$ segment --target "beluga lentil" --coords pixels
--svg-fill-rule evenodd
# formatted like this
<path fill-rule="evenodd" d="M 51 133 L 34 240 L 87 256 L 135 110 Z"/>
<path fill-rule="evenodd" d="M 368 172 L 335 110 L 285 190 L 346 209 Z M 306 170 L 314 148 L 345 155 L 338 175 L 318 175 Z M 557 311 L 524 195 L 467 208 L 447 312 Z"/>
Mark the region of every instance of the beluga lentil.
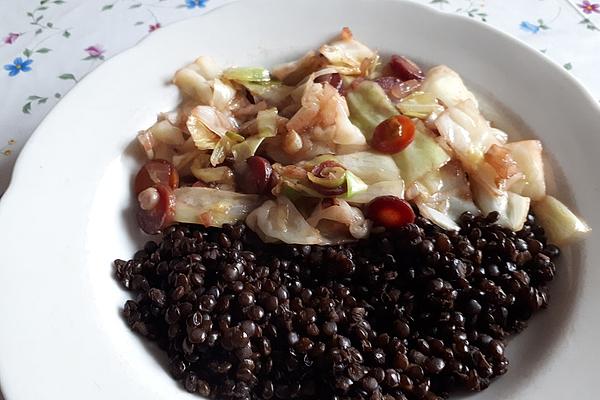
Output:
<path fill-rule="evenodd" d="M 446 232 L 421 217 L 399 229 L 372 234 L 368 239 L 336 246 L 307 246 L 263 243 L 243 224 L 216 229 L 193 225 L 174 225 L 164 231 L 161 243 L 149 242 L 129 261 L 115 260 L 115 275 L 124 288 L 134 293 L 134 299 L 125 302 L 123 313 L 130 329 L 158 344 L 169 356 L 171 374 L 188 391 L 208 398 L 229 399 L 434 400 L 444 398 L 456 390 L 483 391 L 494 378 L 506 373 L 509 363 L 505 355 L 506 337 L 523 329 L 529 317 L 548 304 L 548 283 L 556 274 L 554 259 L 560 255 L 559 248 L 549 243 L 532 214 L 521 231 L 513 232 L 496 225 L 497 213 L 480 218 L 466 213 L 460 219 L 461 232 Z"/>

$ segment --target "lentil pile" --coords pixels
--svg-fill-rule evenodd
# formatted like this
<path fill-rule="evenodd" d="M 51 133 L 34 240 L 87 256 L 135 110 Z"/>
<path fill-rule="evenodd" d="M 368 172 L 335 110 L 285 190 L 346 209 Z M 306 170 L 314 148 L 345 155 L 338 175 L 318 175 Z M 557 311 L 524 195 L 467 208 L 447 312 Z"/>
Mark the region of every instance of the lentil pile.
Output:
<path fill-rule="evenodd" d="M 264 245 L 245 225 L 225 226 L 221 229 L 179 224 L 166 229 L 161 243 L 148 242 L 130 261 L 115 260 L 116 275 L 121 284 L 136 295 L 124 305 L 124 316 L 131 329 L 155 342 L 169 354 L 171 374 L 190 392 L 217 399 L 369 399 L 374 400 L 439 399 L 458 389 L 478 391 L 487 387 L 491 379 L 506 372 L 509 363 L 504 354 L 507 335 L 521 331 L 532 314 L 548 304 L 547 283 L 553 279 L 556 270 L 553 261 L 559 254 L 559 248 L 546 242 L 543 230 L 530 214 L 522 231 L 512 232 L 496 225 L 497 213 L 485 217 L 461 216 L 461 232 L 446 232 L 420 217 L 398 230 L 372 234 L 369 239 L 337 246 Z"/>

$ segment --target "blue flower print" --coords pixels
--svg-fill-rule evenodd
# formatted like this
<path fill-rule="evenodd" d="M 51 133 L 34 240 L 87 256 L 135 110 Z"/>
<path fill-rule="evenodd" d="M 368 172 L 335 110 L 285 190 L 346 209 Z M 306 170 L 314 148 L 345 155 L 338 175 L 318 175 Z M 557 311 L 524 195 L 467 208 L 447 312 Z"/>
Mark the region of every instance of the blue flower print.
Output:
<path fill-rule="evenodd" d="M 18 74 L 22 71 L 22 72 L 26 72 L 31 70 L 30 64 L 34 61 L 30 59 L 24 60 L 20 57 L 17 57 L 13 62 L 13 64 L 8 64 L 4 65 L 4 69 L 8 71 L 9 76 L 14 76 Z"/>
<path fill-rule="evenodd" d="M 530 32 L 535 34 L 536 33 L 540 30 L 540 27 L 539 26 L 529 22 L 525 21 L 524 21 L 520 23 L 520 28 L 525 31 Z"/>
<path fill-rule="evenodd" d="M 187 0 L 185 1 L 187 9 L 192 9 L 197 7 L 201 8 L 206 6 L 206 4 L 207 0 Z"/>

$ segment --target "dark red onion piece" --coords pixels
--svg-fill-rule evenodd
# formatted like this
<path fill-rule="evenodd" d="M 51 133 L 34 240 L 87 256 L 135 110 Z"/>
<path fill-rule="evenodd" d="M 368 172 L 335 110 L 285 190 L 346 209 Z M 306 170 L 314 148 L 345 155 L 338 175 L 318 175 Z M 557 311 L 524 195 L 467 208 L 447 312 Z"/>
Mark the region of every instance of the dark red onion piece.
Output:
<path fill-rule="evenodd" d="M 246 164 L 238 174 L 237 184 L 241 191 L 245 193 L 256 194 L 261 194 L 267 191 L 270 187 L 270 182 L 273 171 L 271 164 L 267 159 L 259 156 L 251 156 L 246 160 Z"/>
<path fill-rule="evenodd" d="M 338 73 L 332 73 L 328 74 L 325 74 L 318 77 L 314 80 L 314 82 L 319 83 L 328 83 L 332 86 L 339 92 L 341 93 L 343 88 L 343 83 L 341 75 Z"/>
<path fill-rule="evenodd" d="M 391 58 L 389 65 L 394 74 L 399 78 L 404 81 L 414 79 L 418 80 L 422 80 L 424 77 L 423 73 L 419 66 L 411 60 L 403 56 L 393 55 Z"/>
<path fill-rule="evenodd" d="M 339 186 L 335 188 L 329 188 L 314 184 L 311 181 L 311 188 L 315 190 L 325 197 L 336 197 L 341 195 L 346 192 L 347 188 L 346 189 L 346 184 Z"/>
<path fill-rule="evenodd" d="M 379 84 L 385 92 L 389 94 L 389 93 L 394 87 L 398 86 L 403 82 L 399 78 L 391 76 L 384 76 L 376 79 L 375 78 L 375 82 Z"/>
<path fill-rule="evenodd" d="M 169 186 L 162 184 L 158 184 L 152 187 L 158 191 L 159 198 L 153 208 L 146 210 L 141 207 L 138 209 L 137 216 L 138 225 L 143 231 L 149 234 L 155 234 L 160 232 L 160 231 L 174 222 L 175 212 L 175 207 L 176 199 L 173 191 Z"/>
<path fill-rule="evenodd" d="M 375 79 L 375 82 L 379 84 L 389 97 L 397 99 L 401 99 L 407 96 L 411 93 L 416 90 L 420 87 L 420 81 L 414 80 L 403 81 L 396 77 L 390 76 L 386 76 Z"/>

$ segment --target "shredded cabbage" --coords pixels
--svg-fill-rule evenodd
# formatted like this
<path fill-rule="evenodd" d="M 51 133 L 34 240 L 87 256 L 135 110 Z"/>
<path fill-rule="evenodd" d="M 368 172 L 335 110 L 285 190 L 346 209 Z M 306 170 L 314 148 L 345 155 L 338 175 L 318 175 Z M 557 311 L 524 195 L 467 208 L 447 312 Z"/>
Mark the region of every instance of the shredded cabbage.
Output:
<path fill-rule="evenodd" d="M 542 156 L 542 145 L 540 141 L 536 140 L 527 140 L 505 144 L 505 147 L 509 150 L 513 160 L 514 160 L 519 171 L 523 172 L 523 178 L 516 183 L 510 186 L 510 190 L 516 193 L 530 198 L 535 201 L 543 198 L 546 193 L 546 187 L 544 173 L 544 166 Z"/>
<path fill-rule="evenodd" d="M 346 198 L 350 199 L 359 193 L 366 191 L 368 189 L 368 185 L 357 176 L 350 171 L 346 171 L 346 184 L 347 188 L 346 193 Z"/>
<path fill-rule="evenodd" d="M 249 157 L 254 156 L 260 146 L 265 138 L 258 136 L 252 136 L 237 144 L 233 145 L 231 151 L 235 159 L 236 163 L 247 160 Z"/>
<path fill-rule="evenodd" d="M 370 185 L 382 181 L 400 180 L 400 171 L 394 160 L 391 156 L 378 153 L 371 151 L 363 151 L 344 155 L 336 155 L 335 159 L 341 164 L 360 178 L 366 183 Z"/>
<path fill-rule="evenodd" d="M 444 107 L 439 104 L 433 94 L 419 91 L 417 91 L 403 98 L 397 105 L 397 106 L 401 113 L 407 116 L 422 119 L 427 119 L 432 114 L 436 115 L 444 111 Z"/>
<path fill-rule="evenodd" d="M 231 86 L 222 82 L 222 81 L 218 79 L 214 79 L 212 83 L 213 90 L 213 94 L 211 104 L 213 106 L 218 110 L 224 112 L 229 111 L 230 105 L 236 94 L 236 90 Z"/>
<path fill-rule="evenodd" d="M 248 82 L 244 81 L 240 82 L 251 94 L 265 101 L 271 105 L 277 106 L 283 102 L 291 93 L 294 87 L 284 85 L 280 82 L 276 81 L 262 82 Z"/>
<path fill-rule="evenodd" d="M 360 209 L 350 206 L 347 202 L 338 199 L 332 200 L 324 200 L 318 204 L 308 219 L 305 219 L 295 206 L 288 198 L 282 196 L 274 200 L 268 200 L 248 215 L 245 223 L 266 242 L 273 242 L 282 241 L 286 243 L 309 244 L 317 244 L 321 245 L 341 243 L 358 238 L 366 237 L 370 229 L 370 224 L 364 217 Z"/>
<path fill-rule="evenodd" d="M 590 232 L 591 228 L 582 220 L 575 215 L 567 206 L 552 196 L 545 196 L 539 201 L 533 203 L 532 207 L 537 219 L 544 229 L 550 242 L 559 245 L 571 242 L 582 237 L 586 233 Z"/>
<path fill-rule="evenodd" d="M 361 75 L 361 66 L 365 60 L 374 58 L 376 55 L 373 51 L 363 44 L 352 38 L 352 34 L 347 31 L 342 33 L 342 38 L 329 44 L 321 46 L 319 51 L 329 62 L 333 66 L 337 69 L 339 73 L 346 75 Z"/>
<path fill-rule="evenodd" d="M 180 146 L 185 143 L 185 139 L 182 131 L 178 127 L 174 126 L 167 120 L 161 120 L 156 123 L 151 127 L 149 129 L 154 139 L 165 144 L 173 146 Z"/>
<path fill-rule="evenodd" d="M 367 189 L 358 193 L 357 193 L 350 197 L 346 196 L 342 196 L 342 198 L 354 204 L 366 204 L 368 203 L 377 197 L 390 195 L 400 198 L 404 198 L 404 184 L 402 180 L 397 180 L 376 182 L 368 185 Z"/>
<path fill-rule="evenodd" d="M 364 81 L 359 84 L 357 88 L 348 93 L 346 97 L 350 114 L 350 121 L 361 130 L 366 139 L 370 140 L 373 134 L 374 129 L 383 121 L 394 115 L 398 115 L 399 113 L 379 84 L 371 81 Z"/>
<path fill-rule="evenodd" d="M 147 158 L 151 160 L 155 158 L 155 148 L 156 144 L 153 136 L 151 130 L 146 130 L 138 133 L 136 137 L 137 141 L 142 147 L 144 151 Z"/>
<path fill-rule="evenodd" d="M 187 120 L 186 126 L 192 137 L 197 148 L 201 150 L 214 149 L 221 137 L 225 136 L 226 132 L 234 130 L 236 128 L 230 119 L 220 112 L 215 107 L 207 106 L 196 106 L 191 112 Z"/>
<path fill-rule="evenodd" d="M 459 230 L 457 222 L 460 216 L 465 212 L 470 212 L 474 214 L 481 213 L 474 203 L 471 195 L 470 186 L 465 173 L 458 162 L 452 161 L 447 164 L 437 171 L 432 172 L 415 182 L 411 191 L 411 198 L 414 197 L 415 202 L 423 215 L 442 228 L 450 230 Z"/>
<path fill-rule="evenodd" d="M 348 28 L 344 28 L 338 38 L 295 61 L 276 68 L 271 72 L 264 68 L 236 67 L 223 70 L 210 57 L 200 57 L 174 74 L 173 81 L 184 97 L 176 111 L 161 114 L 155 124 L 137 136 L 148 158 L 171 161 L 185 184 L 195 179 L 211 184 L 212 189 L 196 187 L 176 189 L 176 220 L 213 226 L 244 220 L 264 241 L 309 244 L 333 244 L 366 236 L 370 227 L 359 209 L 380 195 L 405 198 L 420 209 L 420 214 L 444 229 L 457 231 L 460 214 L 498 212 L 500 225 L 516 231 L 522 228 L 531 204 L 552 241 L 567 242 L 590 229 L 558 200 L 546 195 L 541 142 L 534 140 L 507 143 L 507 133 L 493 127 L 480 111 L 476 98 L 456 72 L 444 65 L 431 68 L 423 79 L 402 80 L 385 75 L 377 53 L 355 39 Z M 399 114 L 412 118 L 416 128 L 414 139 L 405 149 L 392 155 L 376 153 L 368 144 L 379 123 Z M 247 159 L 257 154 L 267 157 L 272 164 L 275 185 L 271 188 L 272 199 L 232 192 L 248 168 Z"/>
<path fill-rule="evenodd" d="M 218 78 L 221 74 L 222 70 L 215 61 L 215 60 L 210 57 L 206 56 L 201 56 L 196 59 L 194 63 L 189 66 L 191 68 L 196 72 L 206 79 L 210 80 Z"/>
<path fill-rule="evenodd" d="M 219 227 L 226 223 L 233 224 L 239 221 L 243 221 L 250 212 L 260 205 L 261 201 L 260 196 L 233 192 L 201 187 L 183 187 L 175 190 L 174 192 L 176 200 L 175 207 L 175 221 L 185 223 L 192 223 L 201 224 L 205 226 L 214 226 Z"/>
<path fill-rule="evenodd" d="M 173 79 L 173 83 L 177 85 L 183 94 L 194 99 L 201 104 L 214 105 L 213 97 L 216 97 L 217 102 L 223 94 L 218 92 L 224 88 L 220 87 L 215 88 L 214 82 L 221 73 L 220 69 L 212 59 L 208 57 L 199 57 L 195 62 L 177 71 Z M 219 104 L 219 109 L 221 109 L 222 104 Z M 216 89 L 217 94 L 213 93 Z"/>
<path fill-rule="evenodd" d="M 176 72 L 172 82 L 177 86 L 184 95 L 192 98 L 202 104 L 210 104 L 212 98 L 213 92 L 209 81 L 208 81 L 201 75 L 192 69 L 186 67 Z"/>
<path fill-rule="evenodd" d="M 353 238 L 358 239 L 368 236 L 370 228 L 370 225 L 359 208 L 352 207 L 344 200 L 336 199 L 332 201 L 328 200 L 321 201 L 314 210 L 307 220 L 308 224 L 319 229 L 321 235 L 324 236 L 324 241 L 330 244 L 347 241 Z M 323 222 L 329 222 L 328 224 Z"/>
<path fill-rule="evenodd" d="M 270 109 L 259 111 L 257 117 L 258 135 L 263 138 L 276 136 L 277 132 L 277 125 L 278 113 L 277 108 L 270 108 Z"/>
<path fill-rule="evenodd" d="M 498 224 L 514 231 L 518 231 L 522 229 L 528 215 L 530 203 L 530 199 L 511 192 L 501 191 L 500 192 L 492 190 L 489 186 L 475 179 L 470 180 L 473 197 L 476 203 L 485 215 L 496 210 L 499 214 Z"/>
<path fill-rule="evenodd" d="M 467 170 L 476 169 L 478 164 L 483 160 L 484 155 L 493 144 L 500 144 L 490 126 L 489 122 L 484 119 L 477 109 L 476 105 L 472 100 L 467 100 L 450 107 L 439 116 L 435 122 L 435 124 L 440 134 L 454 151 Z"/>
<path fill-rule="evenodd" d="M 195 177 L 203 182 L 208 183 L 220 183 L 225 184 L 234 185 L 234 173 L 229 167 L 223 166 L 211 168 L 196 168 L 192 163 L 191 170 Z"/>
<path fill-rule="evenodd" d="M 286 84 L 291 85 L 296 85 L 309 75 L 323 67 L 324 63 L 321 55 L 313 51 L 310 51 L 298 60 L 277 66 L 272 71 L 272 75 Z"/>
<path fill-rule="evenodd" d="M 232 132 L 227 132 L 217 143 L 211 154 L 210 160 L 211 166 L 216 166 L 222 163 L 229 154 L 231 154 L 234 145 L 244 142 L 244 137 L 241 136 Z"/>
<path fill-rule="evenodd" d="M 259 207 L 250 213 L 246 219 L 246 223 L 264 242 L 273 242 L 282 241 L 286 243 L 307 244 L 325 244 L 325 241 L 318 230 L 310 225 L 308 223 L 292 202 L 286 196 L 280 196 L 273 200 L 267 200 Z"/>
<path fill-rule="evenodd" d="M 235 81 L 250 82 L 267 82 L 271 80 L 269 71 L 263 68 L 255 67 L 235 67 L 227 69 L 223 73 L 223 77 L 227 79 Z"/>
<path fill-rule="evenodd" d="M 392 156 L 400 171 L 400 175 L 408 186 L 418 179 L 431 172 L 436 171 L 448 162 L 451 158 L 435 139 L 432 133 L 422 122 L 417 120 L 415 124 L 415 134 L 413 142 L 407 146 L 404 150 Z"/>
<path fill-rule="evenodd" d="M 459 75 L 455 71 L 444 65 L 440 65 L 430 69 L 427 73 L 421 85 L 421 90 L 432 94 L 443 102 L 448 107 L 455 106 L 467 100 L 472 101 L 476 109 L 479 106 L 474 95 L 467 89 Z"/>
<path fill-rule="evenodd" d="M 332 143 L 344 145 L 365 144 L 366 142 L 365 138 L 359 129 L 350 122 L 349 115 L 348 106 L 345 99 L 341 96 L 337 90 L 330 85 L 324 85 L 320 83 L 314 83 L 309 81 L 305 86 L 301 101 L 301 107 L 287 123 L 287 129 L 291 131 L 295 131 L 300 134 L 308 133 L 321 139 L 330 138 Z"/>

